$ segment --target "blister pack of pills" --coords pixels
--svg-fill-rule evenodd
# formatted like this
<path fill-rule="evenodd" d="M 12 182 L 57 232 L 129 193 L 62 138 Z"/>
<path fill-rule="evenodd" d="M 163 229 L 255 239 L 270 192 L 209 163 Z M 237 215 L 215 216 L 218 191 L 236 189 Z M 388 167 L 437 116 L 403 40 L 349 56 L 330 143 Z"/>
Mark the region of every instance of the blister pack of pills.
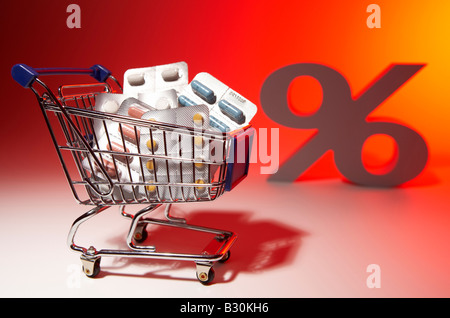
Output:
<path fill-rule="evenodd" d="M 204 130 L 209 130 L 209 108 L 205 105 L 198 105 L 188 108 L 179 108 L 175 110 L 150 111 L 144 114 L 141 119 L 165 123 L 174 123 L 178 128 L 169 131 L 153 130 L 146 131 L 141 141 L 142 147 L 149 143 L 151 136 L 157 152 L 163 151 L 174 157 L 185 158 L 191 158 L 193 150 L 197 152 L 202 151 L 207 153 L 210 145 L 202 141 L 202 135 Z M 194 128 L 194 133 L 198 132 L 198 136 L 193 136 L 188 128 Z M 164 143 L 166 148 L 157 146 Z M 193 141 L 195 145 L 194 148 Z"/>
<path fill-rule="evenodd" d="M 247 126 L 257 110 L 255 105 L 208 73 L 198 73 L 189 84 L 187 63 L 182 62 L 158 66 L 130 69 L 125 72 L 123 94 L 103 93 L 96 96 L 95 107 L 96 111 L 148 121 L 148 124 L 129 124 L 118 118 L 108 117 L 94 121 L 94 129 L 96 137 L 94 148 L 99 150 L 98 157 L 109 177 L 116 183 L 111 198 L 115 200 L 139 200 L 143 199 L 160 201 L 193 201 L 211 196 L 211 185 L 224 161 L 226 154 L 225 140 L 215 132 L 226 133 Z M 93 159 L 88 155 L 83 161 L 83 168 L 98 181 L 106 181 L 105 177 Z"/>
<path fill-rule="evenodd" d="M 209 160 L 211 147 L 215 146 L 214 141 L 203 136 L 203 132 L 209 129 L 209 108 L 205 105 L 198 105 L 187 108 L 160 110 L 148 110 L 140 117 L 157 125 L 161 123 L 172 124 L 173 128 L 169 127 L 161 129 L 129 125 L 113 121 L 107 123 L 108 134 L 103 134 L 98 140 L 95 148 L 113 153 L 102 153 L 101 159 L 109 176 L 122 183 L 131 183 L 136 182 L 155 183 L 147 186 L 140 186 L 122 185 L 111 194 L 116 198 L 120 197 L 125 199 L 144 198 L 164 200 L 173 200 L 178 199 L 187 200 L 208 195 L 205 186 L 191 187 L 182 186 L 187 183 L 209 183 L 208 172 L 208 165 L 202 163 Z M 118 113 L 132 115 L 142 110 L 132 108 L 143 105 L 132 98 L 128 98 L 121 105 Z M 95 168 L 95 162 L 91 158 L 91 162 L 85 161 L 84 168 L 92 174 L 93 169 L 98 179 L 106 181 L 100 170 Z M 195 129 L 184 129 L 194 127 Z"/>
<path fill-rule="evenodd" d="M 130 156 L 125 156 L 113 155 L 102 153 L 104 154 L 97 154 L 97 157 L 108 175 L 115 183 L 120 182 L 127 183 L 122 185 L 114 187 L 112 194 L 107 197 L 108 199 L 117 200 L 128 199 L 126 200 L 135 199 L 139 199 L 144 197 L 143 192 L 139 190 L 139 187 L 131 185 L 131 183 L 140 181 L 140 174 L 130 169 L 129 169 L 125 162 L 125 158 L 133 158 Z M 107 179 L 103 174 L 100 167 L 96 163 L 90 155 L 85 157 L 82 163 L 83 167 L 88 174 L 90 174 L 92 179 L 98 183 L 98 188 L 102 191 L 108 190 Z"/>
<path fill-rule="evenodd" d="M 179 90 L 188 84 L 188 68 L 186 62 L 178 62 L 169 64 L 150 67 L 128 69 L 124 75 L 124 94 L 130 95 L 138 97 L 138 94 L 156 92 L 172 89 Z"/>
<path fill-rule="evenodd" d="M 224 132 L 232 131 L 247 126 L 255 115 L 257 111 L 257 106 L 223 83 L 208 73 L 203 72 L 196 75 L 189 85 L 184 88 L 181 92 L 178 99 L 180 105 L 185 106 L 190 106 L 200 104 L 205 104 L 209 106 L 210 110 L 210 126 Z"/>
<path fill-rule="evenodd" d="M 157 122 L 172 123 L 176 125 L 175 129 L 154 130 L 150 129 L 145 132 L 141 132 L 140 147 L 142 154 L 170 157 L 170 160 L 158 159 L 150 159 L 145 164 L 147 171 L 144 171 L 144 178 L 150 178 L 150 180 L 163 181 L 172 184 L 183 184 L 195 182 L 194 172 L 195 164 L 192 160 L 208 160 L 205 158 L 210 158 L 210 144 L 203 135 L 203 131 L 209 129 L 209 108 L 205 105 L 197 105 L 189 108 L 180 108 L 176 110 L 150 111 L 144 114 L 141 118 Z M 151 187 L 149 188 L 158 191 L 160 196 L 181 199 L 192 198 L 194 194 L 192 187 L 178 186 L 159 187 Z M 197 179 L 201 179 L 203 183 L 208 183 L 207 175 L 204 173 L 197 172 Z M 194 130 L 184 129 L 183 127 L 190 128 L 194 127 Z M 205 191 L 196 195 L 201 196 Z"/>
<path fill-rule="evenodd" d="M 150 110 L 154 110 L 155 108 L 135 98 L 122 94 L 103 93 L 96 96 L 95 103 L 95 110 L 112 114 L 116 114 L 140 119 L 144 113 Z M 93 123 L 93 128 L 98 140 L 106 131 L 110 134 L 116 135 L 118 132 L 118 123 L 111 120 L 95 120 Z M 123 130 L 124 133 L 134 134 L 132 127 L 126 127 Z"/>
<path fill-rule="evenodd" d="M 104 93 L 102 94 L 98 94 L 95 98 L 95 110 L 98 111 L 115 114 L 116 113 L 117 113 L 123 101 L 129 97 L 130 96 L 124 95 L 126 94 L 108 93 Z"/>
<path fill-rule="evenodd" d="M 153 107 L 154 109 L 161 110 L 172 108 L 178 108 L 178 97 L 176 89 L 169 89 L 164 91 L 152 92 L 144 92 L 138 93 L 137 99 Z"/>

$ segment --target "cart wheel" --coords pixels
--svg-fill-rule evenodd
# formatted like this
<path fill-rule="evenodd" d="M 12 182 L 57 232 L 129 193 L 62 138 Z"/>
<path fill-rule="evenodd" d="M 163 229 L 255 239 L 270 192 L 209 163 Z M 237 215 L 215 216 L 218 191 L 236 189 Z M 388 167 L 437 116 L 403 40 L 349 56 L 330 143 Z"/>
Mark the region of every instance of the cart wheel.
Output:
<path fill-rule="evenodd" d="M 213 268 L 211 266 L 207 272 L 203 271 L 199 273 L 197 273 L 197 279 L 204 285 L 208 285 L 213 281 L 215 276 L 215 272 Z"/>
<path fill-rule="evenodd" d="M 223 263 L 227 261 L 230 257 L 230 253 L 231 253 L 229 249 L 224 255 L 222 259 L 219 260 L 219 262 Z"/>
<path fill-rule="evenodd" d="M 134 235 L 134 239 L 137 243 L 141 243 L 145 241 L 148 237 L 148 233 L 145 229 L 141 232 L 136 232 Z"/>
<path fill-rule="evenodd" d="M 134 235 L 134 239 L 137 243 L 141 243 L 145 241 L 148 237 L 148 233 L 146 229 L 146 225 L 141 228 L 138 227 L 135 232 Z"/>
<path fill-rule="evenodd" d="M 92 266 L 86 266 L 86 268 L 83 264 L 82 269 L 83 271 L 87 277 L 93 278 L 97 276 L 100 272 L 100 262 L 101 258 L 100 257 L 92 261 Z"/>

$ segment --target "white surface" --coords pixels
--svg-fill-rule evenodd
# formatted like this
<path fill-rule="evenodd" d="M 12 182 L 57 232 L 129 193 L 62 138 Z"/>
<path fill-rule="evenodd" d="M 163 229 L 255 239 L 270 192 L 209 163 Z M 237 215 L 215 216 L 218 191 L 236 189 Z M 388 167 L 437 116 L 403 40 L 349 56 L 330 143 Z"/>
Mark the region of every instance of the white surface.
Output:
<path fill-rule="evenodd" d="M 75 203 L 63 179 L 57 178 L 46 185 L 28 185 L 28 189 L 35 189 L 26 198 L 17 191 L 19 186 L 2 190 L 3 206 L 0 223 L 0 246 L 2 253 L 0 280 L 0 296 L 7 297 L 301 297 L 449 297 L 450 293 L 449 216 L 449 169 L 442 169 L 440 181 L 429 185 L 387 190 L 355 187 L 339 180 L 311 181 L 285 185 L 270 184 L 259 177 L 251 177 L 232 192 L 226 194 L 214 202 L 178 205 L 174 207 L 174 215 L 187 217 L 188 222 L 235 231 L 239 235 L 228 263 L 215 265 L 216 276 L 215 283 L 210 286 L 202 286 L 195 277 L 195 266 L 193 262 L 119 258 L 102 258 L 102 273 L 95 279 L 86 278 L 82 272 L 78 254 L 69 250 L 65 242 L 69 228 L 75 219 L 90 208 Z M 125 239 L 130 221 L 120 215 L 117 207 L 113 207 L 89 221 L 79 232 L 79 243 L 86 246 L 93 245 L 99 248 L 126 248 Z M 195 248 L 196 239 L 159 229 L 149 233 L 152 239 L 162 239 L 162 248 Z M 366 269 L 369 264 L 378 264 L 381 269 L 381 289 L 369 289 L 366 284 L 367 274 Z"/>

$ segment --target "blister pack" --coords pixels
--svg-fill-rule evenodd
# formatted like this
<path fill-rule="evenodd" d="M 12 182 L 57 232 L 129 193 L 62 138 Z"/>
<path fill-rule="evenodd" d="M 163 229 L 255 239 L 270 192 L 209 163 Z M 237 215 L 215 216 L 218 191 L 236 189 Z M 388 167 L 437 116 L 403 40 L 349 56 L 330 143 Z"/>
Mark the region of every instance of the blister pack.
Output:
<path fill-rule="evenodd" d="M 254 104 L 209 74 L 199 72 L 189 84 L 187 64 L 183 62 L 127 70 L 124 75 L 124 94 L 103 93 L 96 97 L 95 110 L 148 121 L 151 125 L 130 124 L 118 118 L 107 117 L 94 121 L 94 128 L 96 135 L 94 149 L 99 150 L 97 156 L 106 172 L 116 185 L 111 195 L 112 200 L 139 200 L 144 199 L 158 202 L 195 201 L 199 199 L 211 197 L 217 175 L 225 173 L 223 164 L 229 147 L 227 137 L 216 132 L 230 132 L 248 125 L 258 109 Z M 89 153 L 83 160 L 83 168 L 100 181 L 106 181 L 105 177 Z"/>
<path fill-rule="evenodd" d="M 98 111 L 115 114 L 116 113 L 117 113 L 123 101 L 129 97 L 130 96 L 124 95 L 126 94 L 108 93 L 104 93 L 96 95 L 95 100 L 95 110 Z"/>
<path fill-rule="evenodd" d="M 157 111 L 149 111 L 142 116 L 142 119 L 165 123 L 175 124 L 178 128 L 167 131 L 159 130 L 152 130 L 153 143 L 159 148 L 155 151 L 162 151 L 174 157 L 185 158 L 189 158 L 193 157 L 193 150 L 197 152 L 202 151 L 208 151 L 209 147 L 204 142 L 202 138 L 202 132 L 209 129 L 209 108 L 205 105 L 197 105 L 189 108 L 182 108 Z M 150 137 L 150 130 L 145 132 L 141 144 L 147 142 Z M 183 128 L 194 128 L 194 132 L 198 136 L 193 136 L 189 130 Z M 157 146 L 163 143 L 165 144 L 165 149 Z M 196 147 L 193 147 L 193 140 Z"/>
<path fill-rule="evenodd" d="M 137 186 L 132 184 L 140 181 L 140 174 L 130 168 L 127 160 L 131 158 L 135 159 L 133 156 L 114 155 L 103 153 L 101 155 L 97 153 L 97 157 L 108 175 L 113 181 L 116 184 L 111 195 L 107 196 L 108 199 L 120 201 L 121 200 L 138 200 L 144 198 L 144 192 Z M 100 184 L 98 188 L 102 191 L 106 191 L 108 189 L 107 180 L 100 168 L 89 154 L 82 162 L 83 168 L 92 175 L 96 176 L 92 178 L 99 182 L 104 182 L 104 185 Z M 118 146 L 118 144 L 113 144 L 112 147 L 115 151 L 122 151 L 123 147 Z M 121 185 L 117 185 L 117 182 L 125 183 Z M 120 147 L 122 149 L 117 149 L 116 147 Z"/>
<path fill-rule="evenodd" d="M 112 114 L 115 114 L 132 117 L 137 119 L 141 118 L 144 113 L 150 110 L 154 110 L 155 108 L 135 98 L 122 94 L 103 93 L 96 96 L 95 105 L 96 111 L 100 111 Z M 101 138 L 106 131 L 110 134 L 118 136 L 120 132 L 118 123 L 112 120 L 96 120 L 93 122 L 93 126 L 97 139 Z M 129 125 L 122 125 L 122 131 L 125 137 L 129 137 L 129 141 L 136 143 L 135 138 L 139 135 L 139 131 L 135 132 L 133 127 Z"/>
<path fill-rule="evenodd" d="M 188 68 L 186 62 L 178 62 L 169 64 L 150 67 L 129 69 L 124 73 L 124 94 L 132 95 L 138 97 L 138 93 L 146 93 L 157 92 L 172 89 L 178 91 L 188 84 Z"/>
<path fill-rule="evenodd" d="M 257 106 L 241 95 L 218 80 L 208 73 L 203 72 L 196 75 L 189 85 L 185 87 L 179 96 L 178 100 L 180 105 L 185 106 L 191 106 L 206 103 L 210 110 L 210 126 L 215 128 L 223 132 L 233 131 L 240 128 L 247 126 L 257 111 Z"/>
<path fill-rule="evenodd" d="M 112 114 L 116 114 L 118 111 L 123 101 L 129 97 L 123 94 L 109 93 L 104 93 L 96 95 L 95 100 L 95 110 L 98 111 L 107 113 Z M 96 120 L 93 123 L 93 129 L 98 139 L 104 134 L 105 130 L 105 125 L 109 125 L 111 121 L 107 120 L 104 121 Z"/>
<path fill-rule="evenodd" d="M 155 109 L 159 110 L 163 110 L 173 108 L 178 108 L 178 97 L 177 93 L 175 89 L 169 89 L 165 90 L 156 92 L 144 92 L 138 93 L 138 100 L 150 105 Z"/>
<path fill-rule="evenodd" d="M 122 102 L 117 112 L 117 114 L 127 116 L 134 118 L 139 119 L 141 118 L 143 114 L 150 110 L 155 110 L 155 108 L 142 101 L 138 99 L 133 97 L 129 97 Z"/>
<path fill-rule="evenodd" d="M 97 138 L 101 140 L 107 131 L 108 135 L 116 139 L 121 143 L 123 138 L 127 142 L 132 143 L 133 147 L 139 142 L 140 130 L 139 126 L 137 126 L 126 124 L 121 124 L 117 121 L 113 120 L 98 120 L 94 122 L 94 128 Z M 154 110 L 154 108 L 134 98 L 130 97 L 124 99 L 115 113 L 115 114 L 139 119 L 143 116 L 142 115 L 150 110 Z M 98 142 L 97 141 L 99 149 L 103 149 L 104 143 Z M 112 96 L 118 100 L 119 100 L 121 96 Z M 106 102 L 114 101 L 114 99 L 107 99 Z"/>
<path fill-rule="evenodd" d="M 183 184 L 195 182 L 194 173 L 199 167 L 206 164 L 198 163 L 194 164 L 194 160 L 205 160 L 209 158 L 210 144 L 203 135 L 204 131 L 209 129 L 209 108 L 205 105 L 198 105 L 188 108 L 182 108 L 159 111 L 149 111 L 141 118 L 158 122 L 171 123 L 177 126 L 173 129 L 169 129 L 149 130 L 145 132 L 141 132 L 140 149 L 142 154 L 170 157 L 170 159 L 150 159 L 144 164 L 148 169 L 144 174 L 144 178 L 154 179 L 158 181 L 162 179 L 166 182 L 176 185 L 161 187 L 149 187 L 155 191 L 158 190 L 160 196 L 180 199 L 193 198 L 194 194 L 191 187 L 182 186 Z M 207 175 L 203 172 L 201 178 L 203 183 L 208 183 Z M 195 128 L 192 130 L 182 128 L 186 127 Z M 198 176 L 201 173 L 197 171 Z"/>

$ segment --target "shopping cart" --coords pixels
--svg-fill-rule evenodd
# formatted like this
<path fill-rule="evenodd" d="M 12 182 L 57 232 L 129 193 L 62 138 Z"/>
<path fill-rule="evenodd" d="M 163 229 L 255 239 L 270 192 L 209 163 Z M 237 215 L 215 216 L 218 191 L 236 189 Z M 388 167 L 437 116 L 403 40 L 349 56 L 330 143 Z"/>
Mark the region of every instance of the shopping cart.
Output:
<path fill-rule="evenodd" d="M 12 77 L 25 88 L 30 88 L 36 96 L 69 185 L 77 202 L 84 205 L 93 205 L 93 208 L 75 220 L 70 229 L 67 242 L 72 250 L 79 253 L 84 273 L 89 277 L 94 277 L 100 273 L 100 261 L 102 256 L 132 257 L 192 261 L 196 263 L 196 277 L 203 284 L 209 284 L 214 278 L 213 264 L 227 260 L 230 255 L 230 249 L 238 236 L 232 232 L 188 224 L 185 219 L 172 216 L 170 212 L 172 204 L 215 200 L 226 191 L 230 191 L 248 174 L 250 151 L 254 129 L 248 126 L 241 130 L 227 133 L 185 127 L 102 112 L 95 109 L 96 95 L 107 93 L 122 93 L 122 88 L 119 82 L 107 69 L 100 65 L 85 69 L 33 68 L 23 64 L 18 64 L 12 67 Z M 80 225 L 112 206 L 118 206 L 121 214 L 132 220 L 126 239 L 127 249 L 98 249 L 92 246 L 86 247 L 75 244 L 75 235 Z M 147 228 L 149 224 L 203 232 L 212 234 L 211 242 L 199 253 L 160 252 L 155 245 L 141 245 L 147 239 Z M 105 136 L 109 136 L 108 125 L 111 121 L 118 125 L 123 140 L 125 129 L 132 130 L 139 139 L 139 132 L 146 131 L 151 137 L 158 133 L 163 139 L 163 154 L 146 153 L 138 149 L 132 152 L 124 147 L 120 149 L 98 147 L 100 137 L 96 127 L 101 126 Z M 192 150 L 189 155 L 175 154 L 168 150 L 169 137 L 173 140 L 191 140 L 192 146 L 198 137 L 211 146 L 215 158 L 197 158 Z M 45 75 L 89 75 L 95 79 L 96 83 L 56 85 L 57 90 L 51 88 L 40 79 Z M 164 218 L 143 217 L 158 208 L 165 203 Z M 144 208 L 133 214 L 124 209 L 129 204 L 144 204 Z M 195 175 L 198 167 L 206 169 L 207 178 L 198 183 Z M 138 174 L 131 172 L 129 158 L 138 163 Z M 162 166 L 167 169 L 154 169 L 149 175 L 148 162 Z"/>

